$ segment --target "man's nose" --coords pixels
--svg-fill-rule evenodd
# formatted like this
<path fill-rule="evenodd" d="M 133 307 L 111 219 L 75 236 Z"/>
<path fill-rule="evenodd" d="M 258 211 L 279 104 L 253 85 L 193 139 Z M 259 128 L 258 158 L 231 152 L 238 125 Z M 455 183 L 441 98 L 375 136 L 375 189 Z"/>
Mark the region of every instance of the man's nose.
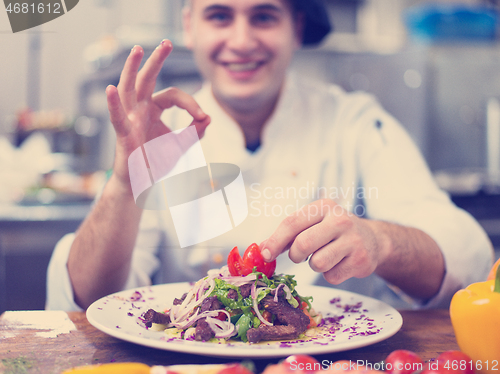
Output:
<path fill-rule="evenodd" d="M 258 42 L 257 35 L 249 20 L 243 17 L 240 17 L 235 19 L 229 35 L 227 43 L 228 47 L 232 49 L 237 52 L 244 53 L 248 53 L 254 50 L 258 46 Z"/>

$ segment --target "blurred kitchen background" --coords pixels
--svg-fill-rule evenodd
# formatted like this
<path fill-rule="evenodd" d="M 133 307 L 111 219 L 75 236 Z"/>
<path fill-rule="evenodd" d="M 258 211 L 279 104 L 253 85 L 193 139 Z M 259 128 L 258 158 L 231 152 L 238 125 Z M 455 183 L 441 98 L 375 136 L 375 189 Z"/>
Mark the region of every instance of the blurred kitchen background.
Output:
<path fill-rule="evenodd" d="M 104 89 L 109 84 L 116 84 L 125 59 L 134 44 L 143 45 L 148 55 L 163 38 L 170 38 L 176 47 L 160 75 L 158 89 L 175 84 L 191 93 L 199 87 L 200 80 L 189 52 L 183 48 L 180 14 L 183 0 L 84 0 L 64 16 L 32 29 L 12 34 L 6 12 L 0 14 L 0 310 L 43 309 L 45 300 L 45 272 L 54 245 L 64 234 L 75 230 L 87 213 L 91 202 L 112 164 L 113 152 L 113 132 L 108 120 Z M 405 126 L 422 151 L 441 186 L 448 191 L 456 203 L 472 213 L 489 234 L 500 256 L 500 80 L 499 5 L 494 0 L 443 1 L 390 0 L 327 0 L 335 31 L 320 47 L 301 50 L 296 56 L 293 67 L 300 74 L 338 83 L 347 90 L 364 90 L 374 93 L 385 107 Z"/>

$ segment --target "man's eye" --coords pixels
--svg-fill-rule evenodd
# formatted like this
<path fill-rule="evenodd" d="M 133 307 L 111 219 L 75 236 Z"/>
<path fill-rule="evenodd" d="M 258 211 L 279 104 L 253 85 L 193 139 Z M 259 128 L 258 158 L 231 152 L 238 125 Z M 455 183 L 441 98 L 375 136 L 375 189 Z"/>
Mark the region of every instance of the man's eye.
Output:
<path fill-rule="evenodd" d="M 272 14 L 266 13 L 257 13 L 259 14 L 255 14 L 252 18 L 252 22 L 257 25 L 265 26 L 274 24 L 278 21 L 278 17 Z"/>
<path fill-rule="evenodd" d="M 220 12 L 216 12 L 218 13 L 213 13 L 208 16 L 208 20 L 218 23 L 226 23 L 230 21 L 231 19 L 230 15 L 226 13 Z"/>

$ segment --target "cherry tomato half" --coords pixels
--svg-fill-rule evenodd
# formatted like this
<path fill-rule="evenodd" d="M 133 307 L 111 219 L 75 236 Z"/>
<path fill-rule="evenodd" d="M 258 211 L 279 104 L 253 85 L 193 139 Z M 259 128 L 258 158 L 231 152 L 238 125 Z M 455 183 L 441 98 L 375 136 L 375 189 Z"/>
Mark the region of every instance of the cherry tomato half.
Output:
<path fill-rule="evenodd" d="M 261 272 L 269 278 L 272 277 L 276 267 L 276 260 L 266 263 L 261 254 L 259 246 L 253 242 L 246 250 L 242 258 L 237 247 L 235 247 L 230 251 L 227 262 L 230 274 L 234 276 L 242 276 L 250 274 L 255 266 L 258 272 Z"/>
<path fill-rule="evenodd" d="M 415 353 L 411 351 L 407 350 L 400 349 L 392 352 L 388 355 L 385 361 L 386 368 L 386 372 L 390 374 L 410 374 L 416 371 L 423 369 L 424 365 L 423 360 Z"/>

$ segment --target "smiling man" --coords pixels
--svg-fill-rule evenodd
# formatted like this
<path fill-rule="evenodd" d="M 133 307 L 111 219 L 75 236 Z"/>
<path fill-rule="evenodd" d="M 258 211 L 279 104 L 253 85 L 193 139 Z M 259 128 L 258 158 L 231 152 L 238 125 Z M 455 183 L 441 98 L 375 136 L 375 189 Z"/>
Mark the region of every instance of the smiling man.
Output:
<path fill-rule="evenodd" d="M 330 30 L 325 8 L 319 0 L 191 0 L 184 11 L 185 44 L 191 50 L 205 82 L 201 90 L 192 97 L 175 88 L 153 93 L 157 76 L 172 47 L 171 42 L 163 41 L 139 71 L 143 50 L 138 46 L 133 48 L 125 64 L 118 87 L 109 86 L 106 92 L 111 121 L 117 133 L 116 154 L 113 172 L 94 208 L 76 234 L 65 237 L 56 248 L 49 269 L 48 307 L 67 310 L 86 307 L 98 298 L 117 290 L 158 282 L 196 280 L 205 275 L 208 268 L 222 265 L 215 258 L 224 258 L 235 245 L 245 247 L 254 242 L 260 242 L 263 256 L 270 262 L 279 256 L 278 270 L 295 274 L 299 283 L 314 282 L 320 273 L 328 283 L 382 299 L 396 306 L 429 307 L 446 307 L 455 291 L 467 284 L 484 278 L 491 265 L 492 249 L 485 233 L 470 215 L 454 206 L 446 195 L 438 189 L 418 150 L 397 121 L 382 109 L 374 98 L 363 93 L 347 93 L 337 86 L 303 80 L 287 70 L 295 52 L 301 45 L 318 43 Z M 242 224 L 225 234 L 204 243 L 179 250 L 171 218 L 160 212 L 143 212 L 135 205 L 130 186 L 127 161 L 131 152 L 146 142 L 169 131 L 188 125 L 196 126 L 207 161 L 237 164 L 241 168 L 249 197 L 250 215 Z"/>
<path fill-rule="evenodd" d="M 224 110 L 239 123 L 245 134 L 245 138 L 251 145 L 259 141 L 261 128 L 274 109 L 284 82 L 286 72 L 294 53 L 301 45 L 301 22 L 290 4 L 285 1 L 253 2 L 239 1 L 225 1 L 200 2 L 196 1 L 185 12 L 184 18 L 186 27 L 185 42 L 186 46 L 193 50 L 194 57 L 204 78 L 212 83 L 212 91 L 215 98 Z"/>
<path fill-rule="evenodd" d="M 273 112 L 285 79 L 286 72 L 295 52 L 302 45 L 303 16 L 287 1 L 249 2 L 244 1 L 194 1 L 184 10 L 185 45 L 192 50 L 198 67 L 204 78 L 212 84 L 213 95 L 222 108 L 239 124 L 245 136 L 247 147 L 254 148 L 258 147 L 260 140 L 260 133 L 264 124 Z"/>

